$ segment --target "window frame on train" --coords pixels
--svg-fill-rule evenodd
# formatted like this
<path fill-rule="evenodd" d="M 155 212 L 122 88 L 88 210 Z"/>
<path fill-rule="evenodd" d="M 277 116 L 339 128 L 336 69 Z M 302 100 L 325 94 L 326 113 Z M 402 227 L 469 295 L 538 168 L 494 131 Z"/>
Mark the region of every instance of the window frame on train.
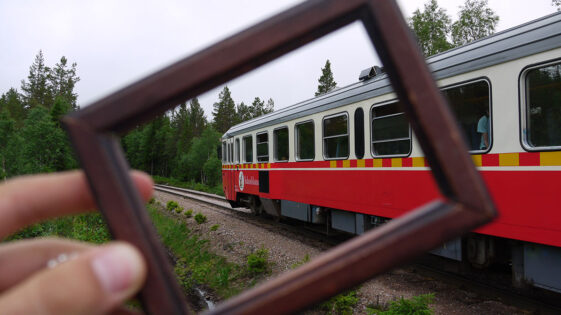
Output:
<path fill-rule="evenodd" d="M 314 161 L 315 159 L 315 123 L 313 119 L 308 120 L 299 122 L 294 125 L 295 153 L 295 160 L 298 161 Z M 302 158 L 300 157 L 301 153 L 300 140 L 300 131 L 298 127 L 305 125 L 311 123 L 311 127 L 312 135 L 311 133 L 312 154 L 311 158 Z"/>
<path fill-rule="evenodd" d="M 394 104 L 398 105 L 398 109 L 400 109 L 398 104 L 400 100 L 396 99 L 392 99 L 387 101 L 379 102 L 372 105 L 369 110 L 370 144 L 371 153 L 374 158 L 383 158 L 402 157 L 406 157 L 410 155 L 412 151 L 412 130 L 411 125 L 406 117 L 408 128 L 408 136 L 377 141 L 374 140 L 374 119 L 378 120 L 399 115 L 406 115 L 403 111 L 397 113 L 390 116 L 374 117 L 373 112 L 375 108 L 380 108 Z M 392 154 L 377 154 L 374 148 L 376 142 L 377 143 L 405 141 L 408 140 L 408 150 L 406 153 Z"/>
<path fill-rule="evenodd" d="M 329 115 L 322 117 L 322 151 L 324 160 L 344 160 L 349 158 L 350 154 L 350 128 L 349 113 L 346 111 Z M 341 156 L 331 157 L 327 156 L 327 141 L 330 139 L 338 138 L 342 137 L 347 137 L 347 156 Z M 325 124 L 326 120 L 336 118 L 342 116 L 346 116 L 346 134 L 339 134 L 330 136 L 326 136 Z"/>
<path fill-rule="evenodd" d="M 240 139 L 238 138 L 235 139 L 234 154 L 235 158 L 234 163 L 237 164 L 241 162 L 240 141 Z"/>
<path fill-rule="evenodd" d="M 530 93 L 528 93 L 529 87 L 528 77 L 529 73 L 535 70 L 557 66 L 561 68 L 561 59 L 554 59 L 530 65 L 529 65 L 522 69 L 519 76 L 519 90 L 520 112 L 520 141 L 524 149 L 528 151 L 556 151 L 561 150 L 561 144 L 557 145 L 537 145 L 532 143 L 531 136 L 531 120 L 528 118 L 533 114 L 542 114 L 542 108 L 538 107 L 541 110 L 531 114 Z M 540 125 L 544 128 L 543 124 Z M 550 117 L 551 115 L 546 116 Z"/>
<path fill-rule="evenodd" d="M 249 164 L 253 163 L 253 136 L 251 135 L 247 135 L 242 137 L 242 141 L 243 155 L 242 154 L 243 159 L 243 163 Z M 251 150 L 250 154 L 250 158 L 249 160 L 247 159 L 248 155 L 247 146 L 247 139 L 249 139 L 250 148 Z"/>
<path fill-rule="evenodd" d="M 355 157 L 358 159 L 363 159 L 365 154 L 365 147 L 364 142 L 365 138 L 364 117 L 364 109 L 361 107 L 357 107 L 354 112 L 353 119 L 354 123 L 354 127 L 355 135 L 354 133 L 355 153 Z"/>
<path fill-rule="evenodd" d="M 488 139 L 489 145 L 484 149 L 471 149 L 470 145 L 472 141 L 466 131 L 466 130 L 459 120 L 460 129 L 466 133 L 465 135 L 468 147 L 470 148 L 469 153 L 472 154 L 485 154 L 489 152 L 493 146 L 494 141 L 493 132 L 493 113 L 492 90 L 492 85 L 491 80 L 487 77 L 480 77 L 472 79 L 451 84 L 446 86 L 440 87 L 441 92 L 448 102 L 453 114 L 457 115 L 452 104 L 449 99 L 444 92 L 452 89 L 459 88 L 478 83 L 483 82 L 487 84 L 487 88 L 488 106 L 487 110 L 488 116 Z M 473 128 L 476 132 L 475 136 L 479 141 L 483 141 L 478 131 L 479 127 L 480 120 L 482 117 L 483 113 L 478 113 L 476 121 Z"/>
<path fill-rule="evenodd" d="M 290 135 L 290 131 L 287 125 L 283 125 L 285 126 L 278 127 L 274 129 L 273 130 L 273 158 L 275 162 L 289 162 L 290 158 L 290 140 L 289 142 Z M 286 129 L 287 133 L 286 142 L 287 140 L 287 146 L 286 144 L 287 150 L 286 159 L 284 160 L 279 159 L 278 154 L 278 138 L 277 134 L 280 130 L 284 130 L 282 129 Z"/>
<path fill-rule="evenodd" d="M 228 142 L 224 141 L 222 143 L 222 163 L 225 164 L 226 164 L 227 160 L 227 143 Z"/>
<path fill-rule="evenodd" d="M 258 163 L 269 162 L 269 142 L 268 131 L 264 131 L 262 132 L 256 133 L 256 153 L 257 161 Z M 259 150 L 260 144 L 263 148 L 263 144 L 266 149 L 266 155 L 261 155 L 259 154 Z M 261 141 L 260 143 L 260 136 L 264 135 L 267 137 L 266 141 Z"/>

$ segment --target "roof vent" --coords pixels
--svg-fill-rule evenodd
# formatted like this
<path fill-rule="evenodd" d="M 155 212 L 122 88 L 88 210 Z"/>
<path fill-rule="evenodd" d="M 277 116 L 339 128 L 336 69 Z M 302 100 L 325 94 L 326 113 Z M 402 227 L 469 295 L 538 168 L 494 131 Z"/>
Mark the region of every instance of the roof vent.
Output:
<path fill-rule="evenodd" d="M 362 70 L 359 76 L 359 80 L 361 81 L 365 81 L 380 74 L 384 72 L 382 68 L 378 66 L 375 66 Z"/>

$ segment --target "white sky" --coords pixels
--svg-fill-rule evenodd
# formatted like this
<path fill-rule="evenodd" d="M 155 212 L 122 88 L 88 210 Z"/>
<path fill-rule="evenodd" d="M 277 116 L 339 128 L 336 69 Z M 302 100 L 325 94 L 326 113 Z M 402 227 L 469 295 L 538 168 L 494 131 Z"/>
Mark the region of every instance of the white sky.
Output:
<path fill-rule="evenodd" d="M 144 76 L 193 53 L 299 2 L 295 0 L 264 1 L 260 0 L 208 0 L 204 1 L 184 0 L 149 1 L 121 0 L 74 1 L 69 0 L 0 0 L 0 95 L 11 87 L 20 88 L 22 79 L 26 79 L 29 69 L 38 51 L 42 48 L 47 66 L 53 66 L 63 55 L 76 64 L 81 81 L 77 84 L 78 104 L 84 106 Z M 317 82 L 326 59 L 330 59 L 335 80 L 341 87 L 357 81 L 361 70 L 379 63 L 361 24 L 355 23 L 229 83 L 234 102 L 250 104 L 257 95 L 263 99 L 273 98 L 276 110 L 312 97 L 317 87 Z M 497 32 L 554 12 L 551 0 L 489 0 L 489 5 L 500 17 Z M 201 96 L 200 100 L 208 119 L 212 119 L 212 104 L 218 100 L 220 87 Z M 439 5 L 446 9 L 452 20 L 456 20 L 459 6 L 463 4 L 464 0 L 439 0 Z M 406 17 L 429 0 L 397 0 Z"/>

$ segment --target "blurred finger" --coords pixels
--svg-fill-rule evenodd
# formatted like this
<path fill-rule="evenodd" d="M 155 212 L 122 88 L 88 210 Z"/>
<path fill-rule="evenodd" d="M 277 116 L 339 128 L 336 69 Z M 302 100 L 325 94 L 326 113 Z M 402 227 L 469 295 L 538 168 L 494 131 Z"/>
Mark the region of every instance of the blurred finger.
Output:
<path fill-rule="evenodd" d="M 64 215 L 83 212 L 94 209 L 95 205 L 84 174 L 80 170 L 60 173 L 19 177 L 0 185 L 0 238 L 10 234 L 27 225 L 46 219 Z M 146 174 L 134 170 L 131 175 L 143 199 L 148 200 L 152 194 L 153 184 L 152 179 Z"/>
<path fill-rule="evenodd" d="M 50 238 L 48 239 L 35 239 L 6 243 L 0 246 L 0 293 L 22 281 L 34 273 L 45 268 L 50 260 L 63 254 L 67 254 L 79 253 L 93 247 L 84 243 L 62 239 Z"/>
<path fill-rule="evenodd" d="M 140 253 L 133 247 L 124 243 L 117 243 L 96 248 L 84 252 L 75 259 L 65 262 L 54 268 L 45 270 L 38 273 L 17 286 L 0 295 L 0 310 L 7 314 L 42 314 L 46 315 L 55 314 L 103 314 L 119 308 L 122 303 L 133 296 L 140 288 L 145 279 L 146 267 Z"/>

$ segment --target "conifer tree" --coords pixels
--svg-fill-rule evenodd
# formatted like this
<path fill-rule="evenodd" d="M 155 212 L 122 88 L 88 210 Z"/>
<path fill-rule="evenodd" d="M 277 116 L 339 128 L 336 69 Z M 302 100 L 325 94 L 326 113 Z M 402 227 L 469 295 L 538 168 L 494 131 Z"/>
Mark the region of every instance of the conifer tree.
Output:
<path fill-rule="evenodd" d="M 236 123 L 239 123 L 252 119 L 252 109 L 250 106 L 244 105 L 246 104 L 242 101 L 238 106 L 237 104 L 237 116 Z"/>
<path fill-rule="evenodd" d="M 274 110 L 274 102 L 272 98 L 269 98 L 268 102 L 267 100 L 267 104 L 264 109 L 263 114 L 265 114 L 272 113 Z"/>
<path fill-rule="evenodd" d="M 48 78 L 53 97 L 62 97 L 71 105 L 71 109 L 75 110 L 79 109 L 77 103 L 77 95 L 74 91 L 75 84 L 81 79 L 77 76 L 76 69 L 77 64 L 73 62 L 70 67 L 67 65 L 68 61 L 66 57 L 62 56 L 59 62 L 49 72 Z"/>
<path fill-rule="evenodd" d="M 22 80 L 21 84 L 22 96 L 25 108 L 29 110 L 38 106 L 43 106 L 47 108 L 50 108 L 52 104 L 52 96 L 49 87 L 48 77 L 51 70 L 45 65 L 42 50 L 36 55 L 34 63 L 30 67 L 27 81 Z"/>
<path fill-rule="evenodd" d="M 205 127 L 207 122 L 205 117 L 204 112 L 199 102 L 198 98 L 194 98 L 190 101 L 189 110 L 190 126 L 194 137 L 200 137 Z"/>
<path fill-rule="evenodd" d="M 4 108 L 0 108 L 0 179 L 6 179 L 8 175 L 7 167 L 9 167 L 8 162 L 7 164 L 8 145 L 15 131 L 15 121 L 10 117 L 7 107 L 2 107 Z"/>
<path fill-rule="evenodd" d="M 331 68 L 331 64 L 329 60 L 326 60 L 325 66 L 322 69 L 322 74 L 318 80 L 318 87 L 315 96 L 318 96 L 327 93 L 335 88 L 337 84 L 334 80 L 333 75 Z"/>
<path fill-rule="evenodd" d="M 26 115 L 26 112 L 24 108 L 24 105 L 19 94 L 16 89 L 10 88 L 7 92 L 0 97 L 0 111 L 5 108 L 8 112 L 10 117 L 15 120 L 16 126 L 21 127 Z"/>
<path fill-rule="evenodd" d="M 236 107 L 234 101 L 231 96 L 231 92 L 227 86 L 225 86 L 219 95 L 219 101 L 213 104 L 213 109 L 214 125 L 216 130 L 220 133 L 225 133 L 229 128 L 235 124 L 236 120 Z"/>

